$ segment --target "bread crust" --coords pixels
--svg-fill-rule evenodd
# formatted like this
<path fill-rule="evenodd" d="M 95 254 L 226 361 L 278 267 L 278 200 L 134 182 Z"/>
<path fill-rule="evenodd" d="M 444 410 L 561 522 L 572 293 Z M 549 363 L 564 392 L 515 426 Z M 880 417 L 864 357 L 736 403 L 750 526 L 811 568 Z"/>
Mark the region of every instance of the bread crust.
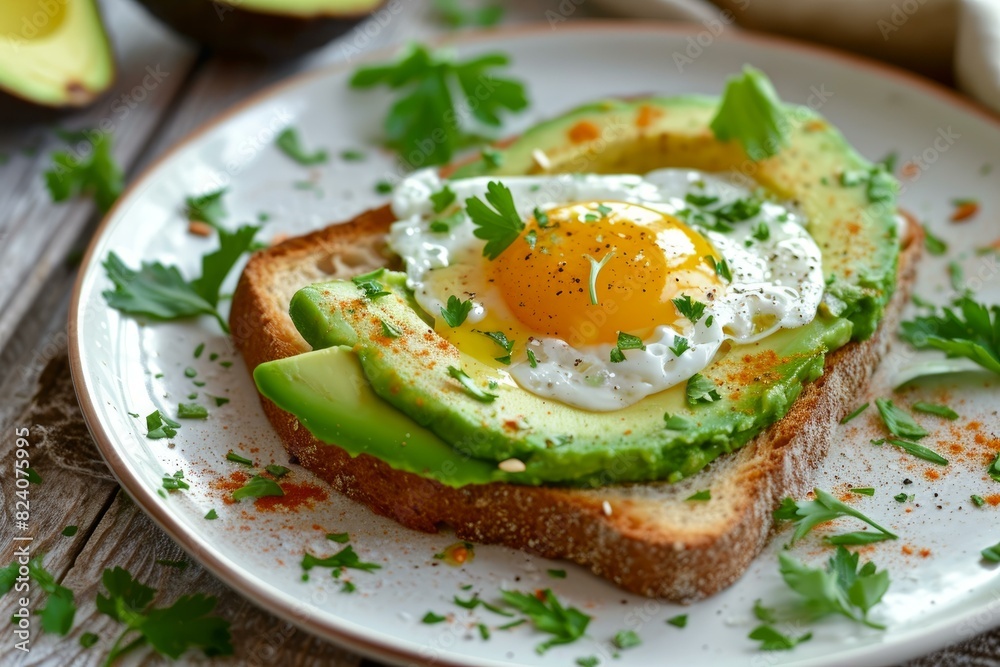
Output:
<path fill-rule="evenodd" d="M 410 528 L 431 533 L 449 527 L 458 538 L 474 542 L 502 544 L 542 556 L 575 561 L 631 592 L 686 604 L 709 596 L 736 582 L 766 543 L 773 525 L 771 513 L 784 497 L 804 495 L 811 487 L 812 472 L 824 459 L 838 421 L 853 408 L 886 350 L 912 286 L 921 249 L 922 229 L 909 219 L 899 263 L 897 290 L 876 333 L 868 340 L 851 343 L 827 356 L 823 377 L 807 385 L 786 416 L 736 452 L 721 457 L 707 469 L 682 482 L 614 486 L 592 489 L 522 486 L 500 483 L 452 488 L 415 474 L 397 470 L 367 453 L 353 457 L 339 447 L 318 442 L 293 416 L 262 397 L 263 408 L 290 455 L 341 493 Z M 230 320 L 234 340 L 251 372 L 260 363 L 309 351 L 287 316 L 289 292 L 306 284 L 372 270 L 390 262 L 384 238 L 393 217 L 387 206 L 364 213 L 345 224 L 333 225 L 254 254 L 245 269 L 234 296 Z M 683 502 L 692 489 L 712 488 L 712 503 Z M 351 256 L 356 261 L 345 263 L 337 259 Z"/>

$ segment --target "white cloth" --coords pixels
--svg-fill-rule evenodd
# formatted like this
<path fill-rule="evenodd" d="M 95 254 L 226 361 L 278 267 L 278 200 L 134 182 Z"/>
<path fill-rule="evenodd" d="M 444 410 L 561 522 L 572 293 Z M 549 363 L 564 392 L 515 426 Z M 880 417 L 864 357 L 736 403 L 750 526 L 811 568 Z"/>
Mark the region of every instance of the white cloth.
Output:
<path fill-rule="evenodd" d="M 986 106 L 1000 113 L 1000 0 L 631 0 L 594 0 L 605 10 L 627 16 L 687 21 L 698 23 L 719 18 L 720 11 L 729 10 L 739 25 L 751 29 L 774 32 L 809 40 L 814 40 L 865 53 L 939 76 L 945 74 L 949 63 L 953 64 L 955 81 L 959 88 Z"/>

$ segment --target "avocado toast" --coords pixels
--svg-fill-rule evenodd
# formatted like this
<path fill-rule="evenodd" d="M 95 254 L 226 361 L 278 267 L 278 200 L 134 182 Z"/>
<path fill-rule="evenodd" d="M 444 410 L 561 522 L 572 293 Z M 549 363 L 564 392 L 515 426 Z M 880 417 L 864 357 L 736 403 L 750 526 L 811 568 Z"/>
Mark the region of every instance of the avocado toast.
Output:
<path fill-rule="evenodd" d="M 450 526 L 461 539 L 514 546 L 540 555 L 574 560 L 633 592 L 685 602 L 709 596 L 735 581 L 764 544 L 771 529 L 771 512 L 783 497 L 804 492 L 832 437 L 832 426 L 849 411 L 881 356 L 907 294 L 920 246 L 918 226 L 909 223 L 897 244 L 894 197 L 873 204 L 865 186 L 850 187 L 844 173 L 875 173 L 823 119 L 811 114 L 791 132 L 790 146 L 776 156 L 753 162 L 736 142 L 718 140 L 707 127 L 717 104 L 699 97 L 599 102 L 537 127 L 504 148 L 500 166 L 479 162 L 460 167 L 452 176 L 577 172 L 644 172 L 667 166 L 717 171 L 754 169 L 754 180 L 776 194 L 795 200 L 810 216 L 828 274 L 826 311 L 806 336 L 791 336 L 784 351 L 765 339 L 744 350 L 734 348 L 710 368 L 726 390 L 709 408 L 718 416 L 700 419 L 694 434 L 677 431 L 657 451 L 684 455 L 660 457 L 654 466 L 630 463 L 615 472 L 614 459 L 598 459 L 589 477 L 575 476 L 573 464 L 592 465 L 596 457 L 573 452 L 585 445 L 547 446 L 553 434 L 543 432 L 540 460 L 549 455 L 552 470 L 569 474 L 531 477 L 532 457 L 494 443 L 496 458 L 444 451 L 438 459 L 423 459 L 443 446 L 440 413 L 421 418 L 424 400 L 417 395 L 407 409 L 385 403 L 401 379 L 392 373 L 399 363 L 371 364 L 395 344 L 346 314 L 364 303 L 364 282 L 390 294 L 376 304 L 403 335 L 421 326 L 418 310 L 406 314 L 407 290 L 394 275 L 381 273 L 367 281 L 333 283 L 383 268 L 401 269 L 401 261 L 386 250 L 387 235 L 396 217 L 388 206 L 256 254 L 244 270 L 229 317 L 234 339 L 253 370 L 263 394 L 280 402 L 294 392 L 297 417 L 265 397 L 264 408 L 291 455 L 338 490 L 409 527 L 431 531 Z M 637 433 L 670 431 L 661 405 L 634 426 Z M 483 420 L 483 434 L 502 434 L 507 420 L 501 408 Z M 436 366 L 418 367 L 404 382 L 420 383 Z M 442 395 L 439 404 L 475 400 L 458 392 Z M 579 436 L 602 435 L 600 421 L 590 422 Z M 333 410 L 340 417 L 325 431 L 321 418 Z M 330 283 L 311 295 L 296 292 L 314 283 Z M 711 502 L 692 502 L 688 499 L 708 489 Z M 459 358 L 446 345 L 440 362 Z M 636 483 L 652 468 L 658 481 Z M 631 431 L 615 440 L 628 443 Z M 656 394 L 638 405 L 661 400 Z M 378 367 L 391 376 L 379 380 Z M 354 425 L 341 423 L 353 413 Z M 358 365 L 367 351 L 368 366 Z"/>

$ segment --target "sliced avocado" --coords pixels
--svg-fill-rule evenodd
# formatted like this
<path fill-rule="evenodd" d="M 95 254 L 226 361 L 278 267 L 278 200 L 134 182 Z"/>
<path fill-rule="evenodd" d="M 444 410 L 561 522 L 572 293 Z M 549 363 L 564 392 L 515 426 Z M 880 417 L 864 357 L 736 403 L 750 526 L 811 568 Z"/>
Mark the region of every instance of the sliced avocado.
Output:
<path fill-rule="evenodd" d="M 179 33 L 187 36 L 218 52 L 267 60 L 293 58 L 320 47 L 349 30 L 379 7 L 386 0 L 138 0 L 150 13 Z"/>
<path fill-rule="evenodd" d="M 528 484 L 565 483 L 599 486 L 607 483 L 675 479 L 695 473 L 721 454 L 741 446 L 763 428 L 785 414 L 805 383 L 820 376 L 825 352 L 844 344 L 850 337 L 851 324 L 841 318 L 821 317 L 803 328 L 778 332 L 759 343 L 732 347 L 727 355 L 704 372 L 717 385 L 722 400 L 693 407 L 687 405 L 684 385 L 679 385 L 616 412 L 594 413 L 544 399 L 519 388 L 498 371 L 462 353 L 438 335 L 412 305 L 403 274 L 385 271 L 376 280 L 388 294 L 372 299 L 354 282 L 337 281 L 306 287 L 293 296 L 290 312 L 296 327 L 315 350 L 347 345 L 354 351 L 374 393 L 450 445 L 454 456 L 495 466 L 512 457 L 526 464 L 525 472 L 508 476 L 509 481 Z M 319 439 L 340 445 L 343 436 L 316 429 L 297 393 L 261 386 L 261 392 L 298 417 Z M 309 415 L 343 412 L 340 401 L 356 389 L 333 380 L 310 396 Z M 498 396 L 488 404 L 476 399 L 448 372 L 450 367 L 464 370 L 480 390 Z M 358 434 L 367 434 L 383 413 L 357 416 Z M 663 415 L 680 415 L 692 423 L 686 430 L 669 430 Z M 263 364 L 257 372 L 265 375 L 288 360 Z M 385 321 L 399 336 L 386 336 Z"/>
<path fill-rule="evenodd" d="M 52 107 L 78 107 L 91 103 L 112 84 L 115 71 L 113 54 L 95 0 L 4 0 L 0 5 L 0 90 L 34 104 Z"/>
<path fill-rule="evenodd" d="M 439 438 L 378 397 L 372 390 L 356 356 L 349 348 L 335 346 L 259 365 L 254 372 L 254 379 L 261 393 L 282 408 L 296 414 L 301 424 L 322 441 L 335 443 L 353 456 L 368 453 L 399 469 L 429 477 L 451 486 L 504 481 L 512 476 L 499 470 L 493 462 L 474 460 L 460 455 Z"/>
<path fill-rule="evenodd" d="M 891 187 L 872 202 L 867 188 L 860 183 L 848 187 L 841 183 L 842 175 L 869 174 L 875 167 L 855 151 L 839 132 L 817 113 L 805 107 L 786 106 L 790 120 L 789 145 L 771 158 L 754 163 L 736 141 L 719 142 L 708 127 L 719 102 L 714 98 L 691 96 L 685 97 L 603 101 L 582 106 L 558 118 L 537 125 L 491 155 L 489 160 L 474 161 L 453 172 L 451 178 L 574 172 L 603 173 L 643 173 L 663 167 L 693 168 L 708 171 L 733 171 L 750 177 L 777 197 L 796 202 L 809 221 L 809 231 L 823 253 L 824 270 L 832 279 L 827 291 L 840 300 L 838 314 L 854 324 L 853 339 L 865 339 L 873 333 L 895 288 L 898 254 L 895 193 Z"/>

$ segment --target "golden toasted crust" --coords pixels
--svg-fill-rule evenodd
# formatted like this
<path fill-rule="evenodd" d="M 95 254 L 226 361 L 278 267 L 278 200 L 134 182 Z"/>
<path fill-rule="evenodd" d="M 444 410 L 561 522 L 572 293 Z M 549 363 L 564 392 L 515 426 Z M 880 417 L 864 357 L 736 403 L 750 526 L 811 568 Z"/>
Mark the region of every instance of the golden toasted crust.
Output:
<path fill-rule="evenodd" d="M 828 356 L 823 377 L 806 386 L 788 414 L 740 450 L 719 459 L 706 470 L 682 482 L 610 486 L 593 490 L 521 486 L 499 483 L 452 488 L 411 473 L 399 471 L 366 453 L 353 458 L 341 448 L 319 442 L 292 416 L 264 398 L 263 407 L 290 455 L 345 495 L 410 528 L 431 532 L 450 526 L 459 538 L 482 543 L 500 543 L 546 557 L 574 560 L 631 592 L 686 603 L 712 595 L 736 581 L 763 547 L 772 528 L 771 512 L 784 496 L 801 496 L 809 489 L 812 473 L 826 455 L 836 423 L 850 410 L 885 351 L 911 287 L 920 252 L 922 229 L 911 220 L 900 261 L 898 289 L 875 336 L 867 340 L 850 344 Z M 309 283 L 369 271 L 392 262 L 385 252 L 384 235 L 393 218 L 387 206 L 362 214 L 353 220 L 289 240 L 253 256 L 244 271 L 233 299 L 231 330 L 248 367 L 309 350 L 286 314 L 292 292 Z M 711 503 L 684 502 L 694 490 L 712 488 Z"/>

